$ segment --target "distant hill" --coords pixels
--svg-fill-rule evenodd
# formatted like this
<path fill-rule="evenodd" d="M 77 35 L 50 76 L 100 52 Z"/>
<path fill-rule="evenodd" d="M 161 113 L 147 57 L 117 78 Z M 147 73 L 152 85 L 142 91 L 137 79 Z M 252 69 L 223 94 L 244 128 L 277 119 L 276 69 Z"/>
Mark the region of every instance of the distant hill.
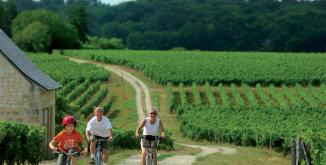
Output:
<path fill-rule="evenodd" d="M 307 1 L 285 0 L 281 2 L 277 0 L 206 0 L 202 1 L 194 0 L 140 0 L 133 2 L 129 2 L 114 6 L 106 5 L 97 0 L 83 0 L 88 16 L 88 24 L 89 34 L 109 38 L 114 37 L 121 38 L 129 49 L 159 49 L 163 50 L 181 47 L 188 49 L 235 51 L 277 51 L 322 52 L 326 50 L 326 18 L 326 0 L 314 1 Z M 30 0 L 21 0 L 16 2 L 18 11 L 42 8 L 55 11 L 65 15 L 72 4 L 72 0 L 68 0 L 66 6 L 62 0 L 49 0 L 37 2 Z"/>

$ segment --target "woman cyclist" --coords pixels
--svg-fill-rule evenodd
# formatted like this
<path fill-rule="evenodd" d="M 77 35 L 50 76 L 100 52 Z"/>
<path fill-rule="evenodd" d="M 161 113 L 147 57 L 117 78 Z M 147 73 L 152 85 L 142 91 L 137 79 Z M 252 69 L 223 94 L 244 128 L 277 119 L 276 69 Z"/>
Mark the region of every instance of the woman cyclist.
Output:
<path fill-rule="evenodd" d="M 157 112 L 157 108 L 153 107 L 152 107 L 150 112 L 149 114 L 150 116 L 142 121 L 136 130 L 136 132 L 135 134 L 138 139 L 140 137 L 139 133 L 142 128 L 143 130 L 143 137 L 144 135 L 147 140 L 147 138 L 151 139 L 156 136 L 161 136 L 161 138 L 164 138 L 165 134 L 162 120 L 161 120 L 157 117 L 158 113 Z M 147 152 L 145 148 L 144 149 L 143 144 L 141 141 L 142 159 L 142 164 L 145 165 L 146 163 L 146 158 Z M 157 165 L 157 155 L 156 148 L 154 148 L 153 155 L 155 165 Z"/>

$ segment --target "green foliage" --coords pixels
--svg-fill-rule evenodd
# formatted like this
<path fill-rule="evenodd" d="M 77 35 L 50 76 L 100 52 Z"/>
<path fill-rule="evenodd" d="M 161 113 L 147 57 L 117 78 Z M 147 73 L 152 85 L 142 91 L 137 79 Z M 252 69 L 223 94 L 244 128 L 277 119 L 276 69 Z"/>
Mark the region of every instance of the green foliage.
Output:
<path fill-rule="evenodd" d="M 84 115 L 85 118 L 90 115 L 93 111 L 94 110 L 94 106 L 98 106 L 107 95 L 109 91 L 107 84 L 103 89 L 96 94 L 90 101 L 89 99 L 89 103 L 81 109 L 80 108 L 80 113 Z M 105 110 L 107 110 L 106 108 Z M 106 106 L 107 108 L 107 105 Z"/>
<path fill-rule="evenodd" d="M 110 39 L 104 38 L 100 38 L 88 36 L 88 40 L 83 46 L 84 49 L 124 49 L 123 41 L 120 39 L 115 37 Z"/>
<path fill-rule="evenodd" d="M 296 107 L 283 110 L 272 108 L 262 107 L 258 109 L 252 109 L 244 108 L 240 109 L 228 108 L 217 108 L 213 109 L 207 106 L 193 106 L 187 105 L 178 107 L 178 116 L 180 123 L 180 128 L 184 135 L 192 138 L 196 140 L 200 140 L 205 139 L 211 141 L 233 143 L 239 145 L 244 145 L 263 146 L 277 148 L 281 149 L 285 153 L 289 152 L 292 139 L 301 135 L 301 133 L 308 129 L 316 128 L 321 130 L 320 135 L 326 134 L 325 129 L 321 129 L 321 121 L 324 121 L 326 114 L 325 109 L 319 109 L 311 107 L 299 108 Z M 317 150 L 313 150 L 312 152 L 317 152 Z"/>
<path fill-rule="evenodd" d="M 38 24 L 38 30 L 42 30 L 41 32 L 49 35 L 52 39 L 49 45 L 45 45 L 47 50 L 51 50 L 57 48 L 57 49 L 64 48 L 79 48 L 80 43 L 76 28 L 73 25 L 63 23 L 59 15 L 53 12 L 45 10 L 32 10 L 30 11 L 24 11 L 18 14 L 13 21 L 11 26 L 13 35 L 16 41 L 20 41 L 24 39 L 26 34 L 19 34 L 24 32 L 33 30 L 35 36 L 35 30 L 31 29 L 31 28 L 37 26 L 35 25 L 29 27 L 31 23 L 36 21 L 46 26 L 48 29 L 47 31 L 45 27 L 41 27 Z M 32 45 L 37 45 L 37 43 L 29 43 Z M 29 28 L 27 31 L 25 28 Z M 36 42 L 34 38 L 33 42 Z M 22 39 L 19 37 L 23 37 Z M 29 46 L 29 48 L 31 47 L 33 46 Z M 43 43 L 45 42 L 40 42 Z"/>
<path fill-rule="evenodd" d="M 95 81 L 99 80 L 103 81 L 107 80 L 110 74 L 103 68 L 98 67 L 92 64 L 80 64 L 67 60 L 67 58 L 60 56 L 56 55 L 42 54 L 34 54 L 30 53 L 28 56 L 32 61 L 34 63 L 44 72 L 46 73 L 56 80 L 57 80 L 64 83 L 64 84 L 69 82 L 74 81 L 82 82 L 89 78 L 90 78 L 92 82 Z"/>
<path fill-rule="evenodd" d="M 34 165 L 38 164 L 41 160 L 42 156 L 42 147 L 44 140 L 45 132 L 44 128 L 39 126 L 28 124 L 29 125 L 24 124 L 6 121 L 0 121 L 0 165 L 5 163 L 9 165 L 13 165 L 15 162 L 19 164 L 23 164 L 27 162 L 30 164 Z"/>
<path fill-rule="evenodd" d="M 79 57 L 113 64 L 124 65 L 143 71 L 145 75 L 160 84 L 165 84 L 169 82 L 176 84 L 181 82 L 185 84 L 191 84 L 194 82 L 201 84 L 208 82 L 212 85 L 216 85 L 220 83 L 227 84 L 238 84 L 245 83 L 250 85 L 254 85 L 258 83 L 263 84 L 274 84 L 276 87 L 282 84 L 293 85 L 296 83 L 317 85 L 326 81 L 326 76 L 324 72 L 326 69 L 326 56 L 322 53 L 272 53 L 250 52 L 213 52 L 191 51 L 131 51 L 85 50 L 67 50 L 64 55 Z"/>
<path fill-rule="evenodd" d="M 168 83 L 166 88 L 168 97 L 168 102 L 169 108 L 171 112 L 174 110 L 175 106 L 175 96 L 174 98 L 172 83 Z"/>
<path fill-rule="evenodd" d="M 114 148 L 131 149 L 140 149 L 140 139 L 137 139 L 135 136 L 135 131 L 133 130 L 128 130 L 116 128 L 114 128 L 113 131 L 113 139 L 112 145 Z M 169 151 L 174 149 L 173 146 L 173 141 L 171 138 L 171 134 L 169 131 L 165 131 L 167 132 L 165 137 L 162 142 L 161 140 L 158 148 L 160 149 L 167 150 Z"/>
<path fill-rule="evenodd" d="M 56 111 L 55 118 L 56 128 L 56 133 L 60 132 L 62 129 L 61 123 L 63 119 L 66 115 L 73 115 L 75 111 L 76 111 L 78 107 L 72 105 L 68 103 L 68 102 L 64 97 L 60 95 L 56 95 L 55 102 L 56 100 Z"/>
<path fill-rule="evenodd" d="M 17 5 L 17 10 L 22 11 L 41 8 L 60 13 L 70 13 L 68 20 L 77 27 L 79 33 L 76 34 L 85 34 L 87 26 L 85 22 L 87 18 L 88 30 L 88 35 L 111 38 L 116 37 L 122 39 L 129 49 L 144 49 L 148 50 L 159 49 L 169 50 L 175 47 L 183 47 L 190 50 L 249 51 L 300 51 L 321 52 L 326 50 L 324 43 L 326 42 L 326 9 L 324 0 L 307 1 L 289 0 L 285 1 L 275 0 L 233 0 L 227 1 L 223 0 L 203 1 L 194 0 L 180 1 L 168 1 L 148 0 L 129 2 L 119 5 L 109 6 L 95 0 L 80 0 L 77 4 L 75 0 L 70 0 L 66 3 L 62 0 L 43 0 L 38 2 L 30 0 L 8 0 L 4 6 L 8 6 L 10 1 L 12 7 L 3 7 L 11 10 L 13 14 L 5 14 L 6 26 L 1 28 L 10 33 L 10 21 L 15 17 L 15 2 Z M 63 14 L 62 19 L 66 20 L 67 16 Z M 81 35 L 79 36 L 83 42 L 85 38 Z"/>
<path fill-rule="evenodd" d="M 12 32 L 10 28 L 12 21 L 16 16 L 17 15 L 16 0 L 8 0 L 4 2 L 0 2 L 0 29 L 4 30 L 5 33 L 7 33 L 7 35 L 11 36 Z"/>
<path fill-rule="evenodd" d="M 212 90 L 210 87 L 209 83 L 207 81 L 205 84 L 205 91 L 207 95 L 208 100 L 211 108 L 214 108 L 218 106 L 216 103 L 216 99 Z"/>
<path fill-rule="evenodd" d="M 45 51 L 51 43 L 51 37 L 49 34 L 49 30 L 48 26 L 41 23 L 37 21 L 34 21 L 26 26 L 21 32 L 13 36 L 15 37 L 12 39 L 16 42 L 19 47 L 25 50 L 30 51 L 36 52 Z"/>
<path fill-rule="evenodd" d="M 313 128 L 315 129 L 310 129 L 302 133 L 303 138 L 305 143 L 307 143 L 311 152 L 311 155 L 313 160 L 313 164 L 318 165 L 325 165 L 326 163 L 326 136 L 325 132 L 326 126 L 325 124 L 321 126 L 321 130 L 319 127 L 319 129 Z"/>
<path fill-rule="evenodd" d="M 69 19 L 71 24 L 74 25 L 77 30 L 78 34 L 79 37 L 81 41 L 85 42 L 87 40 L 86 33 L 88 31 L 87 22 L 87 16 L 85 8 L 80 0 L 77 0 L 72 7 L 71 12 L 70 10 L 70 15 Z"/>

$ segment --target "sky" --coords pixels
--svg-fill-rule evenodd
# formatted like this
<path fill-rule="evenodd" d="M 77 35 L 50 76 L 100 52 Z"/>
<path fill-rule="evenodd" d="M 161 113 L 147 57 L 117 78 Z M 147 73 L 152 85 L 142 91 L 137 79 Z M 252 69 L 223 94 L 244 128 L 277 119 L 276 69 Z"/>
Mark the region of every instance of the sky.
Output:
<path fill-rule="evenodd" d="M 110 3 L 110 5 L 114 5 L 118 4 L 122 2 L 130 1 L 132 0 L 101 0 L 101 2 L 106 3 L 104 4 Z"/>

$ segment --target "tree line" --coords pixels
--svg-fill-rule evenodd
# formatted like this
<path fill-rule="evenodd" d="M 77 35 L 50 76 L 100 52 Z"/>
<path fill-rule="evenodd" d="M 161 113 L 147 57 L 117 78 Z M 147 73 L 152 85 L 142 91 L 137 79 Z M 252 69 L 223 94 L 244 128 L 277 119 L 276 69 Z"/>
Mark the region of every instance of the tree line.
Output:
<path fill-rule="evenodd" d="M 321 52 L 326 50 L 326 4 L 326 0 L 281 0 L 206 0 L 202 1 L 194 0 L 167 0 L 163 1 L 159 0 L 140 0 L 128 2 L 113 6 L 103 4 L 97 0 L 49 0 L 37 2 L 30 0 L 9 0 L 5 3 L 0 1 L 0 14 L 6 14 L 6 10 L 2 9 L 8 7 L 11 1 L 15 1 L 17 13 L 26 10 L 45 9 L 56 13 L 61 16 L 64 21 L 72 13 L 71 9 L 79 3 L 84 12 L 74 13 L 80 19 L 86 19 L 80 24 L 73 22 L 79 19 L 69 19 L 70 23 L 75 26 L 79 39 L 84 42 L 88 39 L 82 34 L 106 38 L 118 38 L 129 49 L 153 49 L 166 50 L 180 47 L 192 50 L 247 51 L 290 51 Z M 15 17 L 9 15 L 0 20 L 0 27 L 4 29 L 9 29 L 8 22 Z"/>

